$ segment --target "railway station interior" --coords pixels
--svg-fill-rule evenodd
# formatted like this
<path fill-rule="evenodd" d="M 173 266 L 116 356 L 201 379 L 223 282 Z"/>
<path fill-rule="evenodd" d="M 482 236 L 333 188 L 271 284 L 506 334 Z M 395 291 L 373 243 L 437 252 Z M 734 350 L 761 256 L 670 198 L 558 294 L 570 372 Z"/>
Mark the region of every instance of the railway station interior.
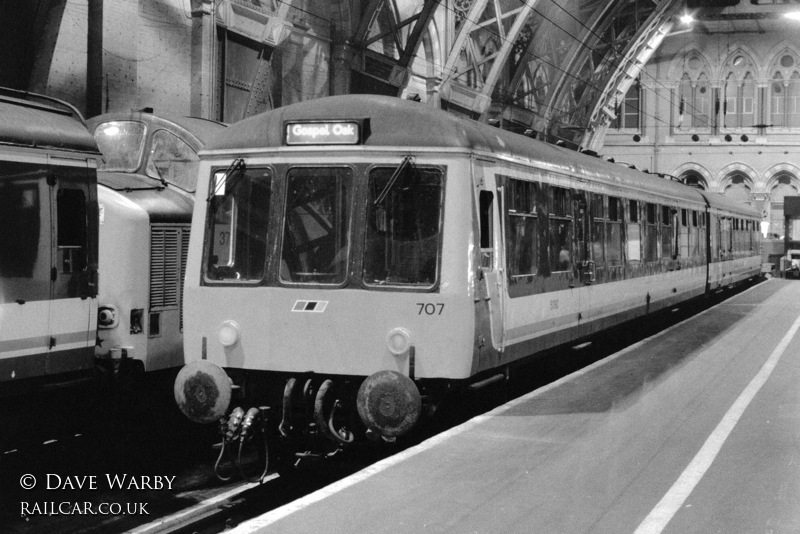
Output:
<path fill-rule="evenodd" d="M 0 86 L 55 96 L 73 104 L 88 118 L 103 113 L 144 108 L 232 123 L 266 110 L 330 95 L 372 93 L 414 100 L 551 143 L 588 150 L 746 202 L 763 211 L 768 235 L 784 237 L 783 197 L 800 191 L 800 170 L 794 156 L 800 124 L 800 49 L 794 0 L 624 1 L 415 1 L 396 0 L 311 2 L 303 0 L 264 0 L 42 1 L 3 1 Z"/>
<path fill-rule="evenodd" d="M 800 391 L 792 380 L 800 375 L 799 282 L 791 281 L 791 250 L 800 251 L 800 0 L 0 0 L 0 87 L 54 97 L 74 107 L 94 129 L 97 117 L 134 112 L 209 120 L 193 147 L 268 111 L 339 95 L 382 95 L 527 137 L 531 140 L 634 169 L 753 209 L 754 218 L 735 223 L 735 231 L 758 230 L 761 282 L 663 332 L 367 468 L 240 524 L 232 532 L 447 532 L 634 533 L 687 532 L 800 533 Z M 182 297 L 186 262 L 179 253 L 180 275 L 170 279 L 176 300 L 170 321 L 184 324 Z M 143 312 L 125 331 L 161 336 L 151 313 Z M 129 528 L 138 534 L 172 531 L 173 523 L 152 518 Z M 176 238 L 188 255 L 191 201 L 175 200 L 189 205 Z M 327 302 L 303 295 L 291 311 L 323 311 Z M 45 517 L 30 524 L 8 523 L 19 534 L 49 527 Z M 165 355 L 157 371 L 177 370 L 183 354 Z M 53 532 L 92 531 L 92 522 L 66 527 L 62 521 Z M 116 323 L 115 309 L 100 310 L 101 328 Z M 420 316 L 441 314 L 442 309 L 417 303 Z M 114 275 L 127 281 L 134 277 L 132 262 Z M 657 216 L 680 221 L 681 213 L 667 210 Z M 178 136 L 191 126 L 179 121 Z M 188 260 L 200 272 L 200 258 Z"/>

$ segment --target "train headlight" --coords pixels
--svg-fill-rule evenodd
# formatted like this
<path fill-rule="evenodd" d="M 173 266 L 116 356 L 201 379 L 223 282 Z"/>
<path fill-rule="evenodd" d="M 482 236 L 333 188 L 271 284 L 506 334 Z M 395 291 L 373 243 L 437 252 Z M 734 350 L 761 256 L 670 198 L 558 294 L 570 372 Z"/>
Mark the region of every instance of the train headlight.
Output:
<path fill-rule="evenodd" d="M 386 343 L 389 350 L 394 356 L 399 356 L 407 352 L 411 345 L 411 333 L 406 329 L 398 326 L 390 331 L 386 339 Z"/>
<path fill-rule="evenodd" d="M 100 306 L 98 310 L 98 327 L 105 329 L 115 328 L 118 324 L 118 314 L 115 306 Z"/>
<path fill-rule="evenodd" d="M 229 320 L 223 323 L 218 331 L 217 336 L 219 343 L 225 347 L 230 347 L 234 345 L 239 341 L 241 336 L 239 326 L 235 321 Z"/>

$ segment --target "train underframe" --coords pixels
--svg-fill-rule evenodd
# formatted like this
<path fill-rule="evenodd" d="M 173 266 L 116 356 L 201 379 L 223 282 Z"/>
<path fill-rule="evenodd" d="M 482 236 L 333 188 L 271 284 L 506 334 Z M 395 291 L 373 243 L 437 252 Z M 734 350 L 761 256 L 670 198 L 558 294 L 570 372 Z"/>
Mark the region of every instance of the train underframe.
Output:
<path fill-rule="evenodd" d="M 399 438 L 413 435 L 423 426 L 419 423 L 433 414 L 448 395 L 466 386 L 467 382 L 441 379 L 413 379 L 394 371 L 381 371 L 367 377 L 308 373 L 284 373 L 226 368 L 224 372 L 231 384 L 229 408 L 222 410 L 223 415 L 212 414 L 204 422 L 216 417 L 220 436 L 220 459 L 215 469 L 219 478 L 225 480 L 228 476 L 220 466 L 224 450 L 235 451 L 230 458 L 235 463 L 245 461 L 238 457 L 243 444 L 251 441 L 263 443 L 271 469 L 285 473 L 303 464 L 326 460 L 338 456 L 355 444 L 394 443 Z M 207 404 L 220 396 L 221 380 L 211 380 L 203 370 L 193 369 L 190 363 L 179 375 L 175 386 L 186 393 L 182 408 L 185 413 L 193 411 L 190 405 Z"/>

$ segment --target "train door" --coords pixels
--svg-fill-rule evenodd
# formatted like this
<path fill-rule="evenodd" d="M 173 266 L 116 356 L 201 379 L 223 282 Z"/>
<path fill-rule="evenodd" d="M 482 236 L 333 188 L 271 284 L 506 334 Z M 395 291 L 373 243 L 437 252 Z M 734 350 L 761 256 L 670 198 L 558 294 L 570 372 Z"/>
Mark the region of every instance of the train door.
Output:
<path fill-rule="evenodd" d="M 0 372 L 0 381 L 15 380 L 43 374 L 49 344 L 48 321 L 50 314 L 49 285 L 50 273 L 50 214 L 48 185 L 45 180 L 47 169 L 45 162 L 32 162 L 0 161 L 0 276 Z"/>
<path fill-rule="evenodd" d="M 488 173 L 484 176 L 483 168 L 478 165 L 474 165 L 473 170 L 475 181 L 478 186 L 478 206 L 480 253 L 481 262 L 480 271 L 483 299 L 488 305 L 492 347 L 498 351 L 502 351 L 504 347 L 504 318 L 505 298 L 503 261 L 500 253 L 503 249 L 503 238 L 499 215 L 502 208 L 502 187 L 497 184 L 493 173 Z"/>
<path fill-rule="evenodd" d="M 51 300 L 49 337 L 50 355 L 47 362 L 47 373 L 52 374 L 72 370 L 89 368 L 92 364 L 96 333 L 96 286 L 94 282 L 94 269 L 96 249 L 95 241 L 97 222 L 92 207 L 96 201 L 95 190 L 91 186 L 88 167 L 65 166 L 54 166 L 48 178 L 52 232 L 50 278 L 50 296 Z"/>

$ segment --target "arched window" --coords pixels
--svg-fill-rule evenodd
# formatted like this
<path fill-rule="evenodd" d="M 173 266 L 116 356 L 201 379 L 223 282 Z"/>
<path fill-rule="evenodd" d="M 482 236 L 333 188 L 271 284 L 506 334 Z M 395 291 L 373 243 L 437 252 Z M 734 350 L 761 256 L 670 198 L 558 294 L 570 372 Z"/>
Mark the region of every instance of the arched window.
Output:
<path fill-rule="evenodd" d="M 706 190 L 707 188 L 706 180 L 704 178 L 701 174 L 695 171 L 687 171 L 682 177 L 683 182 L 688 186 L 694 187 L 699 189 Z"/>
<path fill-rule="evenodd" d="M 756 123 L 755 119 L 756 115 L 755 103 L 756 101 L 756 86 L 754 77 L 752 73 L 748 72 L 741 87 L 740 98 L 740 106 L 738 110 L 739 122 L 739 126 L 746 128 L 753 127 Z"/>
<path fill-rule="evenodd" d="M 730 179 L 728 184 L 725 188 L 724 193 L 726 197 L 739 202 L 750 202 L 751 198 L 751 188 L 747 176 L 740 174 L 735 174 Z"/>
<path fill-rule="evenodd" d="M 800 60 L 796 53 L 786 49 L 777 56 L 771 67 L 772 76 L 769 90 L 770 94 L 770 109 L 769 113 L 771 126 L 781 128 L 800 128 Z"/>
<path fill-rule="evenodd" d="M 693 91 L 693 99 L 691 112 L 692 114 L 692 126 L 699 128 L 708 128 L 710 125 L 711 103 L 711 89 L 705 74 L 701 74 Z"/>
<path fill-rule="evenodd" d="M 729 73 L 724 89 L 723 120 L 723 126 L 727 128 L 735 128 L 739 126 L 739 118 L 737 112 L 737 108 L 739 103 L 738 94 L 738 83 L 733 73 Z"/>
<path fill-rule="evenodd" d="M 691 127 L 691 110 L 686 108 L 691 105 L 693 99 L 692 82 L 688 73 L 684 73 L 681 80 L 679 93 L 680 101 L 679 108 L 678 127 L 687 129 Z"/>
<path fill-rule="evenodd" d="M 701 75 L 700 79 L 696 82 L 692 81 L 687 73 L 681 80 L 680 93 L 679 126 L 683 129 L 709 128 L 711 94 L 711 90 L 705 75 Z"/>
<path fill-rule="evenodd" d="M 725 83 L 722 88 L 723 93 L 721 99 L 722 127 L 735 129 L 752 127 L 756 122 L 756 90 L 754 70 L 756 65 L 745 52 L 738 50 L 730 55 L 725 67 L 726 68 Z"/>
<path fill-rule="evenodd" d="M 781 127 L 786 125 L 784 117 L 785 111 L 785 95 L 786 93 L 782 76 L 780 72 L 776 72 L 773 77 L 770 92 L 771 90 L 770 106 L 771 124 L 776 127 Z"/>
<path fill-rule="evenodd" d="M 786 99 L 787 125 L 790 127 L 800 127 L 800 74 L 796 70 L 791 76 L 786 93 Z"/>
<path fill-rule="evenodd" d="M 683 59 L 681 80 L 678 90 L 678 118 L 676 124 L 678 130 L 701 130 L 710 128 L 713 110 L 712 97 L 712 91 L 707 73 L 709 69 L 708 65 L 702 55 L 695 51 L 687 54 Z"/>

